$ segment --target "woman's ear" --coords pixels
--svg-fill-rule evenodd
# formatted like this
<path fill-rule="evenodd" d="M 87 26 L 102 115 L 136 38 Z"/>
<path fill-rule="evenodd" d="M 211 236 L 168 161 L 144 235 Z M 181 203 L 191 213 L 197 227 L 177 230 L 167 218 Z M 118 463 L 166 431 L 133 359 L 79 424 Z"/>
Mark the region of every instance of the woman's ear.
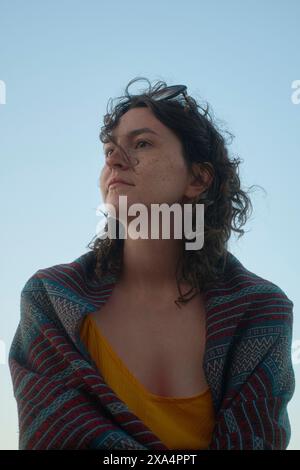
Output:
<path fill-rule="evenodd" d="M 212 164 L 208 162 L 204 162 L 202 163 L 193 163 L 190 173 L 189 180 L 186 190 L 183 197 L 183 202 L 188 202 L 188 200 L 192 200 L 196 198 L 206 191 L 210 186 L 214 178 L 214 170 Z"/>

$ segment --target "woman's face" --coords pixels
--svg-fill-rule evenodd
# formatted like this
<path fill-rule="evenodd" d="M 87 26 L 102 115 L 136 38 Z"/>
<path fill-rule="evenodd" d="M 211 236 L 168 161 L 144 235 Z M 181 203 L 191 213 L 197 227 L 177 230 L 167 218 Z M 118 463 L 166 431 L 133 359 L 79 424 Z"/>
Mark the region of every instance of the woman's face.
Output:
<path fill-rule="evenodd" d="M 122 156 L 121 150 L 112 143 L 104 144 L 105 163 L 100 176 L 100 184 L 103 200 L 106 204 L 112 204 L 117 210 L 119 195 L 127 195 L 127 207 L 135 203 L 142 203 L 150 208 L 152 203 L 160 204 L 164 203 L 171 204 L 182 201 L 184 195 L 190 197 L 188 188 L 190 182 L 188 169 L 182 154 L 181 143 L 177 136 L 168 128 L 158 120 L 148 108 L 135 108 L 126 112 L 121 118 L 118 125 L 112 133 L 117 143 L 123 147 L 128 155 L 133 157 L 134 171 Z M 107 187 L 112 178 L 119 178 L 130 184 L 118 184 Z M 129 134 L 140 128 L 149 128 L 152 132 L 143 132 L 133 135 Z"/>

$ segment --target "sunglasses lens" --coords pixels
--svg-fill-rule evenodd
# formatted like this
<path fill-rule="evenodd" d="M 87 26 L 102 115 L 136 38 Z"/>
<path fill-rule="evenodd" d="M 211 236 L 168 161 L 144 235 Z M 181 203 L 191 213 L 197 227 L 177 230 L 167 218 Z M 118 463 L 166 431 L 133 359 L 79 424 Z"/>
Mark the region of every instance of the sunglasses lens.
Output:
<path fill-rule="evenodd" d="M 172 95 L 173 97 L 173 92 L 168 90 L 163 90 L 156 93 L 151 97 L 156 100 L 158 100 L 157 101 L 171 98 Z"/>
<path fill-rule="evenodd" d="M 184 86 L 178 85 L 180 86 L 174 85 L 176 86 L 170 86 L 163 90 L 161 90 L 153 94 L 152 97 L 153 99 L 158 100 L 169 99 L 175 97 L 187 88 Z"/>

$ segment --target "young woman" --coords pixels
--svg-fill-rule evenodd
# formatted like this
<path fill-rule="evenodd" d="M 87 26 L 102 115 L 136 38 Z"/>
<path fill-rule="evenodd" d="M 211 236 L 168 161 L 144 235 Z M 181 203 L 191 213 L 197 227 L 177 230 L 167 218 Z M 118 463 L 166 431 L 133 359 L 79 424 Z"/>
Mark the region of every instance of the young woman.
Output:
<path fill-rule="evenodd" d="M 126 96 L 105 116 L 100 138 L 104 145 L 105 162 L 99 179 L 103 201 L 115 209 L 117 226 L 121 227 L 120 196 L 126 196 L 128 208 L 139 202 L 147 209 L 146 238 L 97 237 L 88 247 L 92 249 L 72 262 L 38 270 L 27 282 L 22 291 L 20 323 L 10 350 L 10 365 L 15 395 L 18 405 L 20 435 L 19 448 L 27 449 L 286 449 L 290 438 L 287 405 L 294 392 L 294 375 L 291 359 L 293 303 L 279 287 L 247 270 L 226 246 L 233 230 L 242 234 L 251 206 L 250 198 L 241 188 L 238 173 L 239 160 L 229 158 L 225 139 L 212 120 L 210 113 L 187 94 L 185 86 L 167 87 L 164 81 L 138 95 L 129 95 L 128 88 L 135 80 L 126 87 Z M 174 237 L 174 218 L 170 225 L 170 238 L 151 237 L 151 226 L 155 225 L 150 209 L 157 204 L 178 205 L 182 208 L 191 203 L 193 227 L 196 223 L 197 204 L 204 204 L 204 242 L 201 249 L 187 250 L 185 237 Z M 126 214 L 125 226 L 134 219 Z"/>

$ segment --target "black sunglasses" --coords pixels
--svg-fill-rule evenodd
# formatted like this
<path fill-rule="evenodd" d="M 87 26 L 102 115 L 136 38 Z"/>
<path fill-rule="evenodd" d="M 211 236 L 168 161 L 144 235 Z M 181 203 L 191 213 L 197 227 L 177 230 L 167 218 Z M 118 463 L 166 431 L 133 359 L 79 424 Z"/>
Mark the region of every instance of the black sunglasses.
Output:
<path fill-rule="evenodd" d="M 151 98 L 157 101 L 165 100 L 174 98 L 177 96 L 182 93 L 186 101 L 188 107 L 191 109 L 191 104 L 188 98 L 187 91 L 187 86 L 183 85 L 172 85 L 174 86 L 170 86 L 158 91 L 151 94 Z"/>

